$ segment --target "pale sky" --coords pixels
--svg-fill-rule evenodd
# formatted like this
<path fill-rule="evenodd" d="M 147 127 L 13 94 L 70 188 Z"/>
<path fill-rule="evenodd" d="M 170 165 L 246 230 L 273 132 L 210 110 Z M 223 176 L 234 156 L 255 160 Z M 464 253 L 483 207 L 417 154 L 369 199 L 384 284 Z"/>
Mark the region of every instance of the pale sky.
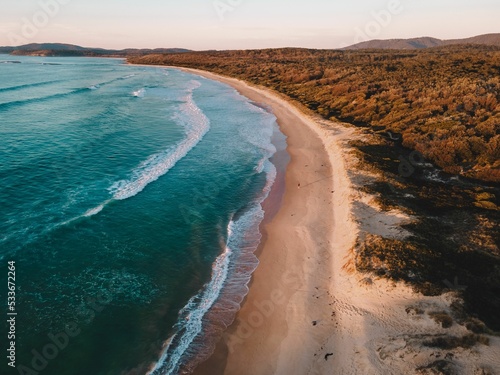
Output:
<path fill-rule="evenodd" d="M 87 47 L 116 48 L 140 48 L 179 47 L 197 50 L 216 49 L 239 49 L 285 47 L 338 48 L 366 40 L 431 36 L 443 39 L 463 38 L 488 33 L 500 32 L 500 0 L 309 0 L 305 1 L 291 0 L 0 0 L 0 46 L 47 42 L 78 44 Z"/>

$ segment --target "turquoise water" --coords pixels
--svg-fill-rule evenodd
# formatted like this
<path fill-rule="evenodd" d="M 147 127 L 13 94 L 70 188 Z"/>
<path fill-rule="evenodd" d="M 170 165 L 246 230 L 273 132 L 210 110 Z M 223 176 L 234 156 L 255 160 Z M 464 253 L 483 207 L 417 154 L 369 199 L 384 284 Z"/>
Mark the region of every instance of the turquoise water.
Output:
<path fill-rule="evenodd" d="M 172 69 L 129 66 L 112 59 L 18 57 L 0 55 L 0 258 L 6 275 L 7 261 L 16 261 L 16 362 L 17 370 L 2 363 L 1 374 L 22 373 L 20 366 L 42 374 L 66 375 L 137 374 L 172 374 L 189 372 L 193 362 L 209 354 L 212 336 L 230 322 L 246 291 L 246 283 L 258 263 L 253 253 L 260 239 L 258 228 L 263 216 L 261 205 L 275 180 L 276 169 L 270 160 L 284 140 L 273 115 L 253 104 L 226 85 Z M 7 305 L 5 288 L 1 292 L 3 307 Z M 16 60 L 21 63 L 1 63 L 7 60 Z"/>

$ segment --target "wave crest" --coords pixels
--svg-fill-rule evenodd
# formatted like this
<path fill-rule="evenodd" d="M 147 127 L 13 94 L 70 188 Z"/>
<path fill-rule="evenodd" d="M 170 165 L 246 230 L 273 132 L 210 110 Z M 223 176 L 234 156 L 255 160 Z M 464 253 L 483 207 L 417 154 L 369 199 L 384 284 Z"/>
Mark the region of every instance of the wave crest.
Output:
<path fill-rule="evenodd" d="M 185 129 L 186 135 L 184 139 L 166 150 L 151 156 L 134 170 L 130 179 L 116 182 L 110 189 L 113 193 L 113 199 L 118 200 L 123 200 L 135 196 L 140 192 L 149 184 L 167 173 L 180 160 L 201 141 L 210 128 L 210 122 L 208 118 L 196 104 L 193 98 L 193 91 L 202 85 L 197 81 L 191 81 L 188 90 L 188 94 L 184 99 L 184 103 L 179 106 L 179 112 L 174 118 L 177 123 Z"/>
<path fill-rule="evenodd" d="M 224 251 L 215 261 L 213 265 L 212 278 L 196 296 L 192 298 L 180 312 L 175 334 L 168 340 L 160 358 L 147 375 L 170 375 L 180 373 L 191 373 L 199 363 L 208 358 L 212 353 L 215 343 L 214 339 L 220 336 L 220 333 L 230 325 L 244 298 L 248 292 L 248 284 L 259 262 L 255 252 L 262 236 L 259 227 L 264 217 L 262 206 L 263 201 L 268 197 L 277 175 L 277 169 L 267 158 L 262 169 L 266 173 L 267 181 L 259 197 L 254 200 L 249 208 L 236 219 L 230 220 L 227 229 L 227 240 Z"/>

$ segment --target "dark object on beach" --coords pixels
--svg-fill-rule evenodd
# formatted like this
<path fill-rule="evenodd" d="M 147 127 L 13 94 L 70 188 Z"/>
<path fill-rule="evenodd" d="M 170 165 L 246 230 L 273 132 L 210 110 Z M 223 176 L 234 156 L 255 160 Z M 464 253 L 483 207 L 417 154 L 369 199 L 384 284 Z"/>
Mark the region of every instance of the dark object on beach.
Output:
<path fill-rule="evenodd" d="M 317 321 L 313 321 L 312 323 L 314 327 L 315 326 L 317 325 Z"/>
<path fill-rule="evenodd" d="M 325 358 L 326 362 L 328 359 L 328 357 L 333 356 L 333 353 L 327 353 L 324 358 Z"/>

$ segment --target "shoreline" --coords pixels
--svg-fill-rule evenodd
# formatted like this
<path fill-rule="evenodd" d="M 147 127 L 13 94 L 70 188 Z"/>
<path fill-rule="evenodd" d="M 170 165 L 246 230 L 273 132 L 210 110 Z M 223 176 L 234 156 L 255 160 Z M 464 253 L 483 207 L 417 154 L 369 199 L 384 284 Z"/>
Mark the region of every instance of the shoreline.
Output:
<path fill-rule="evenodd" d="M 333 257 L 332 248 L 336 248 L 340 254 L 347 252 L 354 244 L 356 236 L 354 225 L 349 219 L 350 208 L 349 203 L 350 187 L 339 149 L 330 145 L 324 132 L 314 120 L 307 117 L 285 100 L 267 90 L 252 87 L 241 81 L 198 70 L 175 68 L 194 74 L 228 84 L 244 96 L 271 109 L 282 131 L 287 137 L 287 151 L 291 159 L 285 174 L 285 191 L 278 212 L 269 220 L 265 220 L 261 229 L 262 241 L 256 253 L 259 259 L 259 265 L 249 285 L 249 291 L 233 323 L 226 331 L 211 358 L 198 366 L 193 374 L 240 374 L 295 373 L 299 368 L 301 373 L 305 373 L 315 355 L 334 327 L 331 304 L 326 298 L 318 304 L 319 295 L 329 293 L 332 281 Z M 299 342 L 304 345 L 297 348 Z"/>
<path fill-rule="evenodd" d="M 467 326 L 453 320 L 451 326 L 442 325 L 435 315 L 456 317 L 455 303 L 461 301 L 453 290 L 437 296 L 425 296 L 414 291 L 410 285 L 370 273 L 357 272 L 358 250 L 371 235 L 403 241 L 409 234 L 401 225 L 417 220 L 397 209 L 384 210 L 378 202 L 378 197 L 366 192 L 364 186 L 384 178 L 361 167 L 357 158 L 348 142 L 368 136 L 357 129 L 320 118 L 285 96 L 263 87 L 257 87 L 240 80 L 200 70 L 171 66 L 156 66 L 180 70 L 227 84 L 249 99 L 272 109 L 282 132 L 287 136 L 287 151 L 291 159 L 285 174 L 286 184 L 281 206 L 275 216 L 261 226 L 262 242 L 255 254 L 260 261 L 248 286 L 249 290 L 234 321 L 223 334 L 212 356 L 195 369 L 193 375 L 203 375 L 332 374 L 337 375 L 421 374 L 434 373 L 442 368 L 458 374 L 492 374 L 500 370 L 500 337 L 491 334 L 474 336 L 478 343 L 464 347 L 459 344 L 448 348 L 430 345 L 429 341 L 442 340 L 452 342 L 471 336 Z"/>

